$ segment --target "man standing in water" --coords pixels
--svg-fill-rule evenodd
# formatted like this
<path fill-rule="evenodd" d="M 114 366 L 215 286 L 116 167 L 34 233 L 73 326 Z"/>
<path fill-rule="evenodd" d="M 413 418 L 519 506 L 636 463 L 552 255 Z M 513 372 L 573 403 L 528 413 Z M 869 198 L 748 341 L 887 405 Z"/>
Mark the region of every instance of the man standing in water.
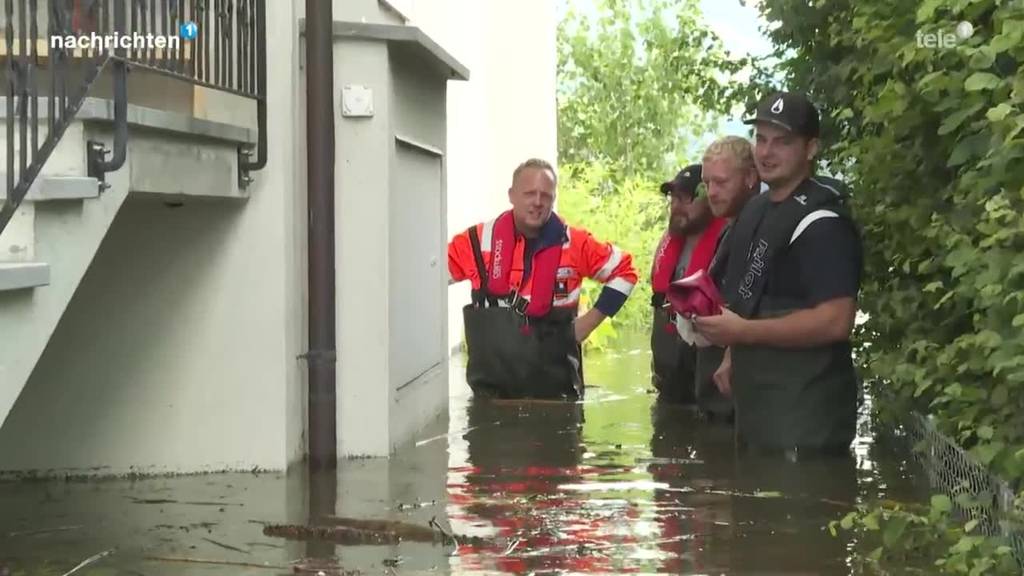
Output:
<path fill-rule="evenodd" d="M 725 221 L 713 217 L 706 197 L 698 197 L 698 189 L 701 183 L 702 166 L 697 163 L 682 169 L 673 180 L 663 183 L 660 190 L 668 199 L 668 226 L 655 252 L 651 276 L 652 287 L 653 323 L 651 335 L 652 363 L 652 382 L 659 394 L 659 400 L 672 403 L 694 404 L 695 400 L 696 349 L 692 342 L 686 342 L 679 336 L 674 320 L 675 315 L 666 304 L 666 296 L 670 283 L 708 267 Z"/>
<path fill-rule="evenodd" d="M 630 254 L 609 243 L 600 241 L 586 230 L 566 223 L 553 210 L 557 192 L 557 176 L 553 165 L 541 159 L 529 159 L 514 170 L 508 196 L 512 208 L 488 222 L 478 224 L 455 236 L 448 245 L 449 280 L 472 282 L 472 302 L 463 309 L 468 354 L 467 380 L 475 394 L 505 398 L 580 399 L 584 392 L 581 345 L 605 319 L 615 315 L 625 303 L 637 280 Z M 603 288 L 592 308 L 581 315 L 577 314 L 584 277 L 603 283 Z"/>
<path fill-rule="evenodd" d="M 712 143 L 705 152 L 703 159 L 703 180 L 707 188 L 708 201 L 713 215 L 728 222 L 722 233 L 709 270 L 711 277 L 719 291 L 724 291 L 724 277 L 728 259 L 728 238 L 736 218 L 746 203 L 758 193 L 760 185 L 751 144 L 747 139 L 737 136 L 725 136 Z M 725 351 L 722 347 L 713 345 L 697 348 L 696 399 L 702 414 L 707 417 L 728 420 L 733 417 L 733 398 L 721 393 L 714 381 L 715 375 L 720 379 L 725 378 L 725 373 L 719 371 Z"/>
<path fill-rule="evenodd" d="M 697 331 L 714 344 L 728 347 L 717 382 L 722 392 L 735 398 L 737 437 L 741 444 L 782 450 L 792 457 L 809 453 L 847 453 L 856 429 L 857 379 L 852 360 L 850 338 L 854 324 L 862 267 L 862 243 L 847 207 L 842 184 L 834 179 L 814 176 L 814 159 L 819 150 L 819 113 L 804 94 L 775 93 L 758 104 L 756 117 L 745 122 L 755 125 L 755 158 L 761 179 L 768 185 L 769 191 L 750 200 L 739 216 L 727 240 L 730 257 L 725 270 L 724 295 L 727 305 L 720 315 L 695 318 Z"/>

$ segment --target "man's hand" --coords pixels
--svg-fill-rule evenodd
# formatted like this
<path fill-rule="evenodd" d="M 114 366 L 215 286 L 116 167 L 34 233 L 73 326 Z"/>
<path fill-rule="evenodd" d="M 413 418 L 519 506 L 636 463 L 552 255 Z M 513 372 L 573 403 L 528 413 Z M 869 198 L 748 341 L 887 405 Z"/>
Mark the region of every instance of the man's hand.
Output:
<path fill-rule="evenodd" d="M 715 345 L 722 346 L 730 346 L 739 342 L 746 331 L 748 321 L 723 306 L 721 315 L 698 317 L 694 317 L 693 321 L 698 333 Z"/>
<path fill-rule="evenodd" d="M 735 344 L 760 345 L 793 348 L 805 348 L 825 345 L 848 340 L 855 322 L 856 302 L 854 298 L 842 297 L 823 302 L 810 309 L 802 309 L 780 317 L 751 319 L 745 319 L 724 308 L 721 315 L 695 318 L 694 323 L 699 333 L 717 345 L 726 346 Z"/>
<path fill-rule="evenodd" d="M 574 322 L 574 329 L 576 342 L 582 344 L 589 336 L 600 324 L 606 317 L 603 313 L 596 309 L 591 309 L 585 314 L 577 318 Z"/>
<path fill-rule="evenodd" d="M 711 347 L 711 343 L 697 332 L 692 319 L 687 317 L 682 316 L 672 312 L 674 319 L 674 323 L 677 332 L 682 340 L 689 345 L 694 345 L 699 348 Z"/>
<path fill-rule="evenodd" d="M 713 375 L 713 381 L 721 393 L 727 397 L 731 396 L 731 380 L 732 376 L 731 353 L 731 349 L 726 349 L 723 359 L 719 367 Z"/>

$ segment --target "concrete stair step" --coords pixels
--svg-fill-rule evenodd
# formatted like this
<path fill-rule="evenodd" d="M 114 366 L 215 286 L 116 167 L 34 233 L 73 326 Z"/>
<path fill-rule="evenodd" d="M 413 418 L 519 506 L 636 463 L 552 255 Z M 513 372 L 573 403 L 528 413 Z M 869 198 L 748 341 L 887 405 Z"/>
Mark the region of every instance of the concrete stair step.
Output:
<path fill-rule="evenodd" d="M 41 175 L 35 179 L 24 200 L 37 202 L 71 200 L 77 200 L 95 198 L 99 196 L 99 182 L 95 178 L 75 176 L 49 176 Z M 0 201 L 5 200 L 7 192 L 6 187 L 6 173 L 0 172 Z"/>
<path fill-rule="evenodd" d="M 50 265 L 42 262 L 0 262 L 0 291 L 7 291 L 33 288 L 48 285 L 50 281 Z"/>
<path fill-rule="evenodd" d="M 12 219 L 0 235 L 0 262 L 9 263 L 23 263 L 35 261 L 35 203 L 26 201 L 21 203 Z M 0 207 L 4 202 L 0 200 Z"/>

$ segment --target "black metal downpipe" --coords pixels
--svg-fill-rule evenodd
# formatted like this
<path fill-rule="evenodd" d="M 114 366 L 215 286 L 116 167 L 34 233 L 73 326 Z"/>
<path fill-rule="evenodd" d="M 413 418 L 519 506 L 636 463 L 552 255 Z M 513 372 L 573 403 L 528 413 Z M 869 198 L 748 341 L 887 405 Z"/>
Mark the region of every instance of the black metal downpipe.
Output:
<path fill-rule="evenodd" d="M 113 157 L 109 160 L 104 160 L 108 152 L 102 143 L 97 141 L 89 141 L 87 151 L 88 175 L 97 179 L 106 187 L 105 174 L 120 169 L 126 160 L 128 132 L 127 119 L 127 83 L 128 65 L 125 60 L 126 54 L 124 47 L 117 46 L 112 59 L 114 87 L 114 126 Z M 115 0 L 114 19 L 115 32 L 126 34 L 126 10 L 122 0 Z"/>
<path fill-rule="evenodd" d="M 335 144 L 334 140 L 332 2 L 323 0 L 306 0 L 307 160 L 308 227 L 309 351 L 306 355 L 308 366 L 308 395 L 309 459 L 311 471 L 326 468 L 333 469 L 337 466 L 335 289 L 334 178 Z"/>
<path fill-rule="evenodd" d="M 261 1 L 255 3 L 255 21 L 256 29 L 255 34 L 257 45 L 255 57 L 256 61 L 256 91 L 259 96 L 257 102 L 257 120 L 259 128 L 255 162 L 242 162 L 241 169 L 245 175 L 249 172 L 263 169 L 267 161 L 267 152 L 266 117 L 267 113 L 266 102 L 266 85 L 267 81 L 266 62 L 267 57 L 266 52 L 267 43 L 266 32 L 266 11 L 265 2 Z"/>
<path fill-rule="evenodd" d="M 121 168 L 126 160 L 127 154 L 128 127 L 127 120 L 127 82 L 128 66 L 125 61 L 118 59 L 112 62 L 113 68 L 114 90 L 114 124 L 113 157 L 109 160 L 104 159 L 108 152 L 101 142 L 90 141 L 87 153 L 88 159 L 88 175 L 97 178 L 104 183 L 106 173 L 115 171 Z"/>

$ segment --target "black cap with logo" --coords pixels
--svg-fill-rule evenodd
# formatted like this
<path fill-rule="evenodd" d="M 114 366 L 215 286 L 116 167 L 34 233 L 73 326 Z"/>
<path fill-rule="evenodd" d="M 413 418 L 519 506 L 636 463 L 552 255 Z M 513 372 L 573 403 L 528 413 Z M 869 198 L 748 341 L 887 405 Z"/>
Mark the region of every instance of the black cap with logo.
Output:
<path fill-rule="evenodd" d="M 671 180 L 661 184 L 660 188 L 661 194 L 677 196 L 683 194 L 685 194 L 695 198 L 698 186 L 702 183 L 702 168 L 701 164 L 693 164 L 684 168 Z"/>
<path fill-rule="evenodd" d="M 776 92 L 761 100 L 758 105 L 755 117 L 744 120 L 744 124 L 754 124 L 758 122 L 765 122 L 777 125 L 795 134 L 811 138 L 819 138 L 820 130 L 819 112 L 805 94 L 789 92 Z"/>

